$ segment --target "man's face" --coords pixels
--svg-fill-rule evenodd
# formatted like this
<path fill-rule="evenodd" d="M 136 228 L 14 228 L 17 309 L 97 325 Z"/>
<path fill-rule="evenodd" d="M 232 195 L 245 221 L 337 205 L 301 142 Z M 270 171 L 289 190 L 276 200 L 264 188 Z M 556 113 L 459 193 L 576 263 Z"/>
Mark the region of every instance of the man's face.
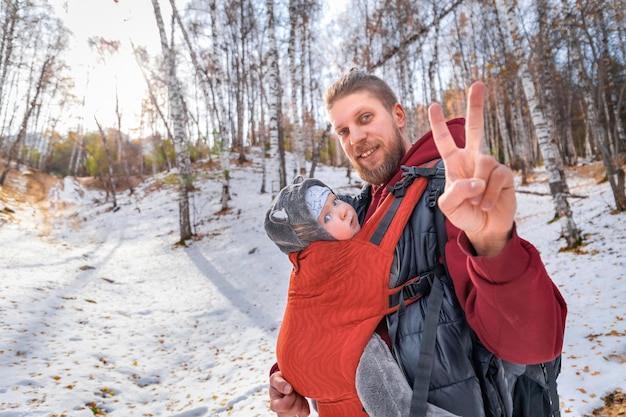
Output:
<path fill-rule="evenodd" d="M 336 100 L 329 112 L 329 117 L 335 132 L 339 138 L 343 149 L 348 158 L 363 180 L 373 185 L 383 185 L 391 178 L 402 158 L 410 146 L 402 131 L 405 124 L 405 115 L 401 105 L 397 103 L 391 112 L 385 109 L 381 102 L 366 91 L 360 91 Z"/>

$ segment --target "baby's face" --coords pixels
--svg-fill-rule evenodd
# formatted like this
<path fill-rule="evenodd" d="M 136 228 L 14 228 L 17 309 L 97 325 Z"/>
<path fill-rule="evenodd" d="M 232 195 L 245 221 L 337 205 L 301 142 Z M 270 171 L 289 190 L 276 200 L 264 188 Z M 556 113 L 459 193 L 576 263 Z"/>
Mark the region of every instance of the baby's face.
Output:
<path fill-rule="evenodd" d="M 327 198 L 326 202 L 317 220 L 327 232 L 337 240 L 346 240 L 351 238 L 361 229 L 356 212 L 352 206 L 340 200 L 331 192 Z"/>

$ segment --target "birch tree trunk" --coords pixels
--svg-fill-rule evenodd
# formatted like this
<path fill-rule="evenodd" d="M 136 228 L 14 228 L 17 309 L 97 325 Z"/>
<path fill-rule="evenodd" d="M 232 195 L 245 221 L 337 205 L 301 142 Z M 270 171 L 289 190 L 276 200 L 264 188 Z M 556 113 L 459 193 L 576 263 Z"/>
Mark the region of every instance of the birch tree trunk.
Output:
<path fill-rule="evenodd" d="M 22 146 L 26 138 L 30 119 L 38 106 L 40 106 L 39 99 L 45 90 L 50 78 L 50 73 L 55 60 L 55 55 L 48 55 L 45 59 L 41 66 L 38 78 L 36 78 L 33 97 L 28 96 L 27 99 L 28 104 L 24 112 L 18 133 L 16 138 L 9 150 L 5 167 L 0 177 L 0 186 L 4 184 L 7 175 L 11 167 L 13 155 L 16 154 L 17 168 L 19 168 L 21 157 Z M 31 73 L 35 71 L 35 61 L 30 69 Z"/>
<path fill-rule="evenodd" d="M 285 158 L 282 122 L 282 91 L 278 59 L 278 51 L 275 30 L 274 0 L 267 0 L 268 36 L 269 40 L 268 61 L 269 89 L 269 123 L 270 145 L 270 159 L 269 170 L 271 185 L 270 187 L 272 198 L 286 185 Z M 275 164 L 279 166 L 275 170 Z"/>
<path fill-rule="evenodd" d="M 222 171 L 222 182 L 221 205 L 222 210 L 228 209 L 228 202 L 230 198 L 230 157 L 229 146 L 230 130 L 228 125 L 229 113 L 228 106 L 224 97 L 224 85 L 223 80 L 225 75 L 222 66 L 220 47 L 221 42 L 218 30 L 218 12 L 216 0 L 211 0 L 210 4 L 211 24 L 213 51 L 213 58 L 215 62 L 213 68 L 213 77 L 211 80 L 211 85 L 213 93 L 213 108 L 214 118 L 218 124 L 216 139 L 219 150 L 219 158 Z"/>
<path fill-rule="evenodd" d="M 229 187 L 230 171 L 229 130 L 225 122 L 228 118 L 229 113 L 224 100 L 223 83 L 224 76 L 221 63 L 220 42 L 220 35 L 217 30 L 218 12 L 216 0 L 210 1 L 209 6 L 213 51 L 212 64 L 208 65 L 213 76 L 205 68 L 200 61 L 178 11 L 174 0 L 170 0 L 173 14 L 180 28 L 192 62 L 197 77 L 200 83 L 201 90 L 212 114 L 213 119 L 217 124 L 214 134 L 214 143 L 219 149 L 219 156 L 222 172 L 221 211 L 227 210 L 230 197 Z"/>
<path fill-rule="evenodd" d="M 77 160 L 78 148 L 78 143 L 80 132 L 79 127 L 74 134 L 68 134 L 68 140 L 70 140 L 72 144 L 72 149 L 69 160 L 68 165 L 68 170 L 67 168 L 68 175 L 72 175 L 76 176 L 74 167 L 77 162 L 74 162 Z"/>
<path fill-rule="evenodd" d="M 565 139 L 564 140 L 566 152 L 565 158 L 566 162 L 570 167 L 576 164 L 578 160 L 578 153 L 574 143 L 574 140 L 572 127 L 572 123 L 573 93 L 572 91 L 567 91 L 564 108 L 565 108 L 564 115 L 560 118 L 561 122 L 560 123 L 563 127 Z"/>
<path fill-rule="evenodd" d="M 313 178 L 315 174 L 315 170 L 317 166 L 323 145 L 327 142 L 329 136 L 332 128 L 332 124 L 328 123 L 318 143 L 314 146 L 312 155 L 311 168 L 309 178 Z"/>
<path fill-rule="evenodd" d="M 437 95 L 435 83 L 435 75 L 440 73 L 438 69 L 439 55 L 438 53 L 440 23 L 439 17 L 435 10 L 434 15 L 434 39 L 432 43 L 432 58 L 428 66 L 428 76 L 430 91 L 430 102 L 437 102 Z M 443 87 L 440 83 L 440 86 L 443 90 Z M 433 8 L 435 7 L 433 4 Z"/>
<path fill-rule="evenodd" d="M 302 90 L 301 77 L 298 77 L 298 70 L 302 71 L 302 65 L 298 67 L 296 52 L 297 31 L 302 32 L 304 28 L 299 27 L 301 7 L 299 0 L 289 0 L 289 7 L 290 27 L 288 53 L 291 90 L 291 120 L 293 128 L 293 141 L 295 158 L 294 159 L 294 174 L 304 174 L 306 171 L 304 135 L 302 119 L 299 114 L 298 97 L 298 91 Z M 301 58 L 304 55 L 300 54 Z"/>
<path fill-rule="evenodd" d="M 498 126 L 498 129 L 502 143 L 502 150 L 505 165 L 511 166 L 512 146 L 508 128 L 506 122 L 504 103 L 500 96 L 499 91 L 501 91 L 501 86 L 499 85 L 492 89 L 493 98 L 496 108 L 496 118 Z"/>
<path fill-rule="evenodd" d="M 21 5 L 19 1 L 3 1 L 5 8 L 4 20 L 2 21 L 3 35 L 0 39 L 0 109 L 3 108 L 5 94 L 4 90 L 10 66 L 13 65 L 14 41 L 17 37 L 15 34 L 16 26 L 17 22 L 20 17 L 19 13 Z"/>
<path fill-rule="evenodd" d="M 128 147 L 126 141 L 123 137 L 122 130 L 121 131 L 122 123 L 122 114 L 119 105 L 119 98 L 118 93 L 116 88 L 115 108 L 117 123 L 118 154 L 118 162 L 122 162 L 125 177 L 128 186 L 129 192 L 131 195 L 134 193 L 134 189 L 130 176 L 130 170 L 128 162 Z"/>
<path fill-rule="evenodd" d="M 496 123 L 492 101 L 487 99 L 485 102 L 485 111 L 484 130 L 485 140 L 484 145 L 485 151 L 491 154 L 497 159 L 499 159 L 500 152 L 500 148 L 498 140 L 497 133 Z"/>
<path fill-rule="evenodd" d="M 503 64 L 507 70 L 507 74 L 512 74 L 502 80 L 501 90 L 503 97 L 509 97 L 510 126 L 509 133 L 510 145 L 509 150 L 510 158 L 509 162 L 511 167 L 520 171 L 521 175 L 521 185 L 528 185 L 530 161 L 530 136 L 528 131 L 523 124 L 523 118 L 522 101 L 519 97 L 517 85 L 517 76 L 512 69 L 517 67 L 517 63 L 511 62 L 510 55 L 510 43 L 506 40 L 511 35 L 506 33 L 502 17 L 498 5 L 494 3 L 495 25 L 497 34 L 498 44 L 501 45 L 501 50 L 496 50 L 495 53 L 505 58 Z M 499 121 L 502 128 L 506 129 L 506 116 L 504 112 L 504 102 L 499 110 L 503 112 Z"/>
<path fill-rule="evenodd" d="M 547 0 L 536 0 L 539 22 L 539 29 L 538 38 L 541 67 L 537 78 L 542 90 L 537 92 L 541 110 L 548 129 L 550 142 L 555 150 L 557 158 L 554 161 L 557 165 L 560 175 L 563 180 L 563 192 L 569 194 L 569 189 L 565 179 L 561 149 L 558 137 L 559 133 L 557 127 L 554 94 L 554 75 L 556 72 L 554 68 L 554 59 L 549 37 L 548 7 Z"/>
<path fill-rule="evenodd" d="M 268 106 L 266 106 L 266 99 L 265 86 L 263 72 L 259 70 L 258 74 L 258 78 L 260 93 L 260 119 L 259 123 L 260 139 L 262 151 L 262 178 L 260 191 L 262 194 L 268 192 L 268 187 L 270 180 L 269 178 L 272 158 L 267 158 L 266 151 L 271 149 L 267 136 L 265 123 L 266 119 L 265 110 Z M 269 191 L 271 192 L 271 187 Z"/>
<path fill-rule="evenodd" d="M 171 133 L 172 132 L 179 173 L 179 215 L 180 243 L 183 243 L 192 236 L 190 217 L 189 197 L 189 193 L 193 186 L 191 163 L 187 147 L 184 125 L 184 119 L 183 100 L 181 87 L 176 74 L 176 61 L 175 52 L 173 49 L 173 33 L 172 36 L 172 48 L 168 44 L 167 37 L 158 0 L 152 0 L 152 3 L 159 32 L 162 51 L 166 65 L 167 72 L 166 77 L 168 89 L 168 99 L 170 106 L 170 117 L 172 125 Z"/>
<path fill-rule="evenodd" d="M 516 76 L 514 82 L 507 82 L 508 97 L 514 97 L 511 104 L 511 113 L 513 129 L 515 133 L 514 149 L 517 156 L 517 163 L 519 164 L 522 175 L 522 184 L 527 186 L 531 165 L 531 153 L 530 149 L 531 143 L 531 134 L 524 124 L 523 100 L 520 97 L 519 90 L 520 92 L 519 82 Z"/>
<path fill-rule="evenodd" d="M 116 190 L 116 186 L 113 169 L 113 165 L 111 155 L 109 148 L 107 137 L 106 133 L 95 116 L 94 117 L 95 121 L 98 128 L 100 132 L 106 157 L 107 163 L 107 177 L 108 181 L 107 188 L 111 194 L 113 202 L 112 208 L 114 211 L 117 207 Z"/>
<path fill-rule="evenodd" d="M 551 139 L 547 123 L 545 119 L 534 83 L 528 67 L 528 60 L 524 55 L 522 41 L 517 23 L 517 17 L 513 0 L 502 0 L 502 4 L 506 9 L 508 27 L 513 43 L 514 55 L 519 65 L 519 75 L 522 81 L 523 90 L 529 105 L 535 132 L 547 171 L 551 194 L 552 194 L 556 213 L 561 225 L 562 234 L 566 241 L 568 249 L 579 245 L 580 232 L 576 226 L 565 192 L 565 179 L 561 175 L 558 161 L 559 157 L 558 150 Z"/>
<path fill-rule="evenodd" d="M 624 83 L 615 80 L 614 72 L 618 70 L 611 57 L 611 53 L 609 43 L 609 35 L 603 24 L 602 27 L 602 65 L 606 64 L 606 93 L 601 95 L 604 100 L 605 116 L 610 125 L 609 129 L 612 134 L 608 136 L 614 138 L 611 142 L 611 153 L 615 158 L 617 168 L 613 173 L 615 185 L 614 194 L 618 210 L 622 211 L 626 211 L 626 201 L 625 190 L 626 175 L 624 171 L 620 166 L 620 159 L 619 155 L 622 155 L 622 149 L 626 143 L 626 135 L 621 116 L 622 101 L 624 94 L 624 87 L 622 87 L 618 93 L 614 87 Z M 601 20 L 605 21 L 605 14 L 600 7 Z"/>
<path fill-rule="evenodd" d="M 610 152 L 609 140 L 605 130 L 601 127 L 600 116 L 598 106 L 592 94 L 593 88 L 592 83 L 589 77 L 582 58 L 581 49 L 577 34 L 565 24 L 570 43 L 570 50 L 572 61 L 582 87 L 581 90 L 584 106 L 584 112 L 586 116 L 586 125 L 600 151 L 606 175 L 612 190 L 616 207 L 620 211 L 626 211 L 626 197 L 624 187 L 619 185 L 619 164 Z M 562 4 L 565 10 L 570 11 L 569 6 L 566 0 L 562 0 Z M 592 149 L 587 149 L 589 155 Z"/>

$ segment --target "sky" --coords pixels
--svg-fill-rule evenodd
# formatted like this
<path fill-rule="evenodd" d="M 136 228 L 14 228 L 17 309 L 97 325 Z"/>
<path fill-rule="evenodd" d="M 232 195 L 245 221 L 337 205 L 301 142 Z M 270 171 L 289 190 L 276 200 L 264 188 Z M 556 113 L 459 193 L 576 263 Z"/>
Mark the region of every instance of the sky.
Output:
<path fill-rule="evenodd" d="M 66 61 L 72 67 L 71 72 L 76 80 L 75 92 L 81 101 L 85 96 L 85 106 L 77 113 L 89 129 L 96 129 L 95 117 L 105 127 L 117 126 L 115 107 L 116 88 L 118 93 L 122 112 L 122 131 L 134 133 L 138 127 L 142 101 L 146 96 L 146 85 L 132 51 L 131 40 L 137 46 L 145 46 L 153 56 L 160 54 L 160 42 L 151 0 L 101 0 L 49 0 L 55 11 L 72 33 L 70 47 L 65 56 Z M 117 40 L 121 42 L 121 48 L 115 56 L 108 56 L 104 62 L 89 46 L 87 40 L 93 37 L 102 37 L 108 40 Z M 332 17 L 345 9 L 346 0 L 328 0 L 324 3 L 326 12 L 323 21 L 326 25 Z M 166 21 L 170 13 L 169 0 L 160 0 L 162 14 Z M 177 4 L 183 4 L 182 0 L 178 0 Z"/>
<path fill-rule="evenodd" d="M 268 372 L 275 360 L 274 349 L 286 298 L 290 263 L 265 235 L 261 221 L 271 197 L 260 193 L 260 151 L 253 147 L 252 164 L 232 170 L 230 212 L 219 215 L 221 186 L 215 170 L 198 172 L 191 213 L 197 239 L 184 248 L 175 245 L 179 235 L 177 193 L 164 174 L 147 179 L 133 194 L 118 194 L 119 211 L 113 212 L 101 192 L 87 190 L 70 177 L 59 182 L 43 204 L 45 209 L 1 195 L 0 205 L 16 211 L 11 217 L 0 210 L 0 388 L 0 417 L 49 416 L 92 417 L 91 405 L 104 410 L 112 417 L 153 416 L 182 417 L 269 417 L 267 386 Z M 616 387 L 626 388 L 626 284 L 626 213 L 612 214 L 613 200 L 608 184 L 589 177 L 568 177 L 572 193 L 586 198 L 570 198 L 575 220 L 587 238 L 580 254 L 564 251 L 558 222 L 552 223 L 553 205 L 549 194 L 546 171 L 538 169 L 531 185 L 521 186 L 517 177 L 518 209 L 516 216 L 519 234 L 533 242 L 540 252 L 549 272 L 567 301 L 569 310 L 563 353 L 563 370 L 558 380 L 563 417 L 580 417 L 603 404 L 601 398 Z M 347 179 L 345 170 L 318 166 L 315 175 L 342 193 L 356 193 L 355 178 Z M 26 190 L 25 178 L 11 185 Z"/>
<path fill-rule="evenodd" d="M 123 112 L 122 123 L 122 130 L 127 131 L 138 126 L 138 120 L 141 113 L 141 102 L 145 97 L 146 85 L 132 51 L 131 40 L 137 46 L 145 46 L 153 55 L 160 53 L 160 42 L 151 0 L 121 0 L 117 3 L 112 0 L 49 0 L 58 15 L 72 32 L 70 47 L 65 58 L 76 81 L 76 93 L 81 100 L 85 96 L 85 105 L 82 110 L 83 124 L 95 129 L 94 115 L 104 127 L 112 127 L 117 125 L 115 110 L 116 88 L 119 94 L 120 106 Z M 118 53 L 103 60 L 88 44 L 88 38 L 101 37 L 107 40 L 118 40 L 122 45 Z M 169 16 L 169 2 L 160 0 L 163 16 Z"/>

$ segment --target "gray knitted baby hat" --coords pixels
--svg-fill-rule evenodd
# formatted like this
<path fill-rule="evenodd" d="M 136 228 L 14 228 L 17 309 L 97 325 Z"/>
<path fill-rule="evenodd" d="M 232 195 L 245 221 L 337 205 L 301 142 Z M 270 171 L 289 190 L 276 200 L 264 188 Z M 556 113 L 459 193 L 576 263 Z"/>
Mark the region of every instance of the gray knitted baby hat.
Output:
<path fill-rule="evenodd" d="M 265 230 L 268 236 L 279 248 L 283 252 L 287 254 L 305 249 L 312 241 L 323 240 L 335 240 L 317 221 L 320 212 L 331 190 L 322 182 L 316 179 L 305 179 L 301 176 L 297 176 L 291 184 L 282 189 L 272 202 L 266 214 L 264 224 Z"/>
<path fill-rule="evenodd" d="M 313 185 L 307 187 L 305 193 L 305 202 L 314 219 L 318 220 L 322 210 L 331 191 L 327 186 Z"/>

